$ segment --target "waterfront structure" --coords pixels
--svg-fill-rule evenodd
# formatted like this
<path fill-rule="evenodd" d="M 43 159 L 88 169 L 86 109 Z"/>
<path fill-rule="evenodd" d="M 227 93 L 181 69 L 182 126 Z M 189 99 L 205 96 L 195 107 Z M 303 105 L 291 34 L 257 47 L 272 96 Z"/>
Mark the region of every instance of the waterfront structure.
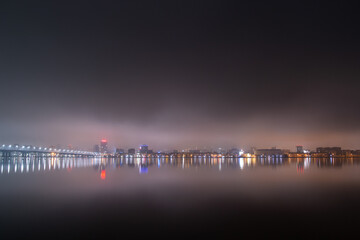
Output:
<path fill-rule="evenodd" d="M 100 143 L 100 152 L 103 153 L 108 153 L 108 143 L 106 139 L 102 139 Z"/>
<path fill-rule="evenodd" d="M 299 153 L 303 153 L 304 151 L 303 146 L 299 145 L 297 146 L 296 147 L 297 151 L 295 152 Z"/>
<path fill-rule="evenodd" d="M 239 153 L 240 151 L 241 150 L 237 148 L 233 148 L 229 150 L 228 153 L 228 154 L 232 154 L 235 155 Z"/>
<path fill-rule="evenodd" d="M 149 149 L 148 150 L 148 145 L 142 144 L 144 145 L 141 145 L 139 149 L 139 153 L 144 154 L 148 153 Z"/>
<path fill-rule="evenodd" d="M 276 147 L 274 147 L 270 149 L 254 149 L 254 154 L 257 155 L 271 156 L 273 155 L 277 156 L 275 155 L 283 155 L 284 153 L 285 152 L 281 149 L 277 149 Z"/>
<path fill-rule="evenodd" d="M 332 155 L 342 155 L 342 152 L 341 147 L 318 147 L 316 150 L 317 153 L 326 153 Z"/>
<path fill-rule="evenodd" d="M 129 150 L 128 148 L 128 154 L 135 154 L 135 149 L 134 148 L 130 148 Z"/>
<path fill-rule="evenodd" d="M 100 155 L 100 153 L 96 152 L 83 151 L 79 150 L 62 149 L 45 147 L 38 147 L 30 145 L 24 145 L 20 146 L 19 144 L 15 144 L 8 145 L 4 144 L 0 146 L 0 156 L 5 157 L 9 157 L 20 156 L 25 157 L 29 156 L 42 157 L 63 157 L 61 156 L 70 157 L 96 157 Z"/>
<path fill-rule="evenodd" d="M 124 149 L 118 148 L 116 148 L 116 153 L 119 154 L 124 154 L 125 153 Z"/>

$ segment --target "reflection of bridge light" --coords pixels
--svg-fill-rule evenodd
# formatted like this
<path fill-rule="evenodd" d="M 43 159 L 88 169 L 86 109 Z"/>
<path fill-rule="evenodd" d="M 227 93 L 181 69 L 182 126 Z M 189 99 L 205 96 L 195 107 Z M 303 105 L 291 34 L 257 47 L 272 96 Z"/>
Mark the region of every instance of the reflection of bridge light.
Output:
<path fill-rule="evenodd" d="M 106 177 L 106 171 L 105 170 L 101 170 L 101 172 L 100 176 L 103 181 Z"/>

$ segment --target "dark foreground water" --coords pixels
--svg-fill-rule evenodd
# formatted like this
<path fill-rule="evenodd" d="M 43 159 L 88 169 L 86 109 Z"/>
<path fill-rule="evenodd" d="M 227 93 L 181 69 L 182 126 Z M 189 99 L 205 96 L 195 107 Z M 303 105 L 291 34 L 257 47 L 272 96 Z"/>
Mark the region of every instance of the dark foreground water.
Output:
<path fill-rule="evenodd" d="M 360 159 L 286 159 L 278 158 L 248 159 L 244 158 L 224 159 L 182 159 L 158 158 L 148 159 L 134 158 L 112 159 L 94 159 L 18 158 L 2 159 L 0 165 L 0 239 L 24 237 L 51 238 L 93 238 L 100 239 L 110 236 L 114 239 L 141 237 L 171 238 L 178 237 L 200 237 L 209 236 L 221 238 L 261 237 L 272 238 L 308 238 L 357 236 L 360 225 Z"/>

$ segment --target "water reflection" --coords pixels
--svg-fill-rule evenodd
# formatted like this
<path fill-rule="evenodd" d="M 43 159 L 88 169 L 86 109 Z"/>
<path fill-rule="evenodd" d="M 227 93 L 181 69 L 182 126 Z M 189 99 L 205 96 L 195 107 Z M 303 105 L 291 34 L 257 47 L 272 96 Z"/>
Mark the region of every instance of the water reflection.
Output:
<path fill-rule="evenodd" d="M 127 167 L 139 169 L 139 174 L 146 174 L 151 167 L 161 168 L 166 167 L 174 167 L 183 169 L 193 167 L 215 168 L 219 171 L 229 168 L 243 170 L 259 167 L 277 167 L 290 166 L 295 168 L 298 173 L 303 173 L 312 168 L 339 168 L 345 165 L 360 165 L 360 158 L 290 158 L 276 157 L 246 158 L 238 157 L 230 158 L 220 157 L 216 158 L 212 157 L 194 157 L 190 158 L 182 157 L 151 157 L 147 158 L 143 157 L 135 157 L 131 156 L 123 156 L 119 158 L 104 158 L 98 157 L 92 158 L 70 157 L 58 158 L 60 157 L 13 157 L 0 159 L 0 174 L 41 172 L 45 171 L 66 170 L 71 171 L 72 168 L 82 168 L 93 167 L 94 170 L 99 172 L 102 180 L 106 178 L 106 169 L 114 169 Z"/>

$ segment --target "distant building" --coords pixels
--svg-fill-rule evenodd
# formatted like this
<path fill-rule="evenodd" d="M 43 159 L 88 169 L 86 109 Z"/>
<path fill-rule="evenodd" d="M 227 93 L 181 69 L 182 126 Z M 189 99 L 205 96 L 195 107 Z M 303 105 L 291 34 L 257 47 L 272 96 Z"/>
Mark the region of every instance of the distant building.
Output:
<path fill-rule="evenodd" d="M 353 156 L 360 156 L 360 150 L 353 150 L 352 153 Z"/>
<path fill-rule="evenodd" d="M 342 150 L 342 156 L 347 157 L 352 157 L 353 155 L 353 151 L 351 150 Z"/>
<path fill-rule="evenodd" d="M 342 153 L 341 147 L 320 147 L 316 149 L 316 152 L 319 153 L 327 153 L 333 155 L 341 155 Z"/>
<path fill-rule="evenodd" d="M 235 148 L 233 148 L 229 150 L 228 153 L 231 154 L 236 155 L 234 154 L 239 154 L 240 150 L 241 149 Z"/>
<path fill-rule="evenodd" d="M 100 152 L 100 148 L 98 144 L 96 144 L 95 146 L 94 144 L 93 151 L 96 152 Z"/>
<path fill-rule="evenodd" d="M 216 152 L 219 154 L 225 154 L 226 152 L 227 151 L 223 148 L 218 148 L 218 150 Z"/>
<path fill-rule="evenodd" d="M 283 154 L 285 154 L 290 153 L 290 149 L 282 149 Z"/>
<path fill-rule="evenodd" d="M 135 149 L 134 148 L 130 148 L 129 150 L 128 148 L 128 154 L 135 154 Z"/>
<path fill-rule="evenodd" d="M 257 147 L 251 147 L 250 149 L 250 153 L 253 154 L 255 154 L 256 148 Z"/>
<path fill-rule="evenodd" d="M 271 156 L 274 155 L 283 155 L 283 153 L 284 153 L 282 149 L 277 149 L 274 147 L 270 149 L 254 149 L 254 154 L 257 155 Z"/>
<path fill-rule="evenodd" d="M 301 145 L 297 146 L 296 145 L 297 153 L 303 153 L 304 151 L 303 146 L 299 146 Z"/>
<path fill-rule="evenodd" d="M 100 143 L 100 152 L 103 153 L 107 153 L 108 151 L 108 143 L 106 139 L 102 139 Z"/>
<path fill-rule="evenodd" d="M 121 154 L 125 153 L 124 149 L 118 148 L 116 148 L 116 152 L 117 154 Z"/>
<path fill-rule="evenodd" d="M 148 153 L 149 149 L 148 150 L 148 145 L 144 145 L 146 144 L 142 145 L 141 144 L 139 151 L 141 153 Z"/>

